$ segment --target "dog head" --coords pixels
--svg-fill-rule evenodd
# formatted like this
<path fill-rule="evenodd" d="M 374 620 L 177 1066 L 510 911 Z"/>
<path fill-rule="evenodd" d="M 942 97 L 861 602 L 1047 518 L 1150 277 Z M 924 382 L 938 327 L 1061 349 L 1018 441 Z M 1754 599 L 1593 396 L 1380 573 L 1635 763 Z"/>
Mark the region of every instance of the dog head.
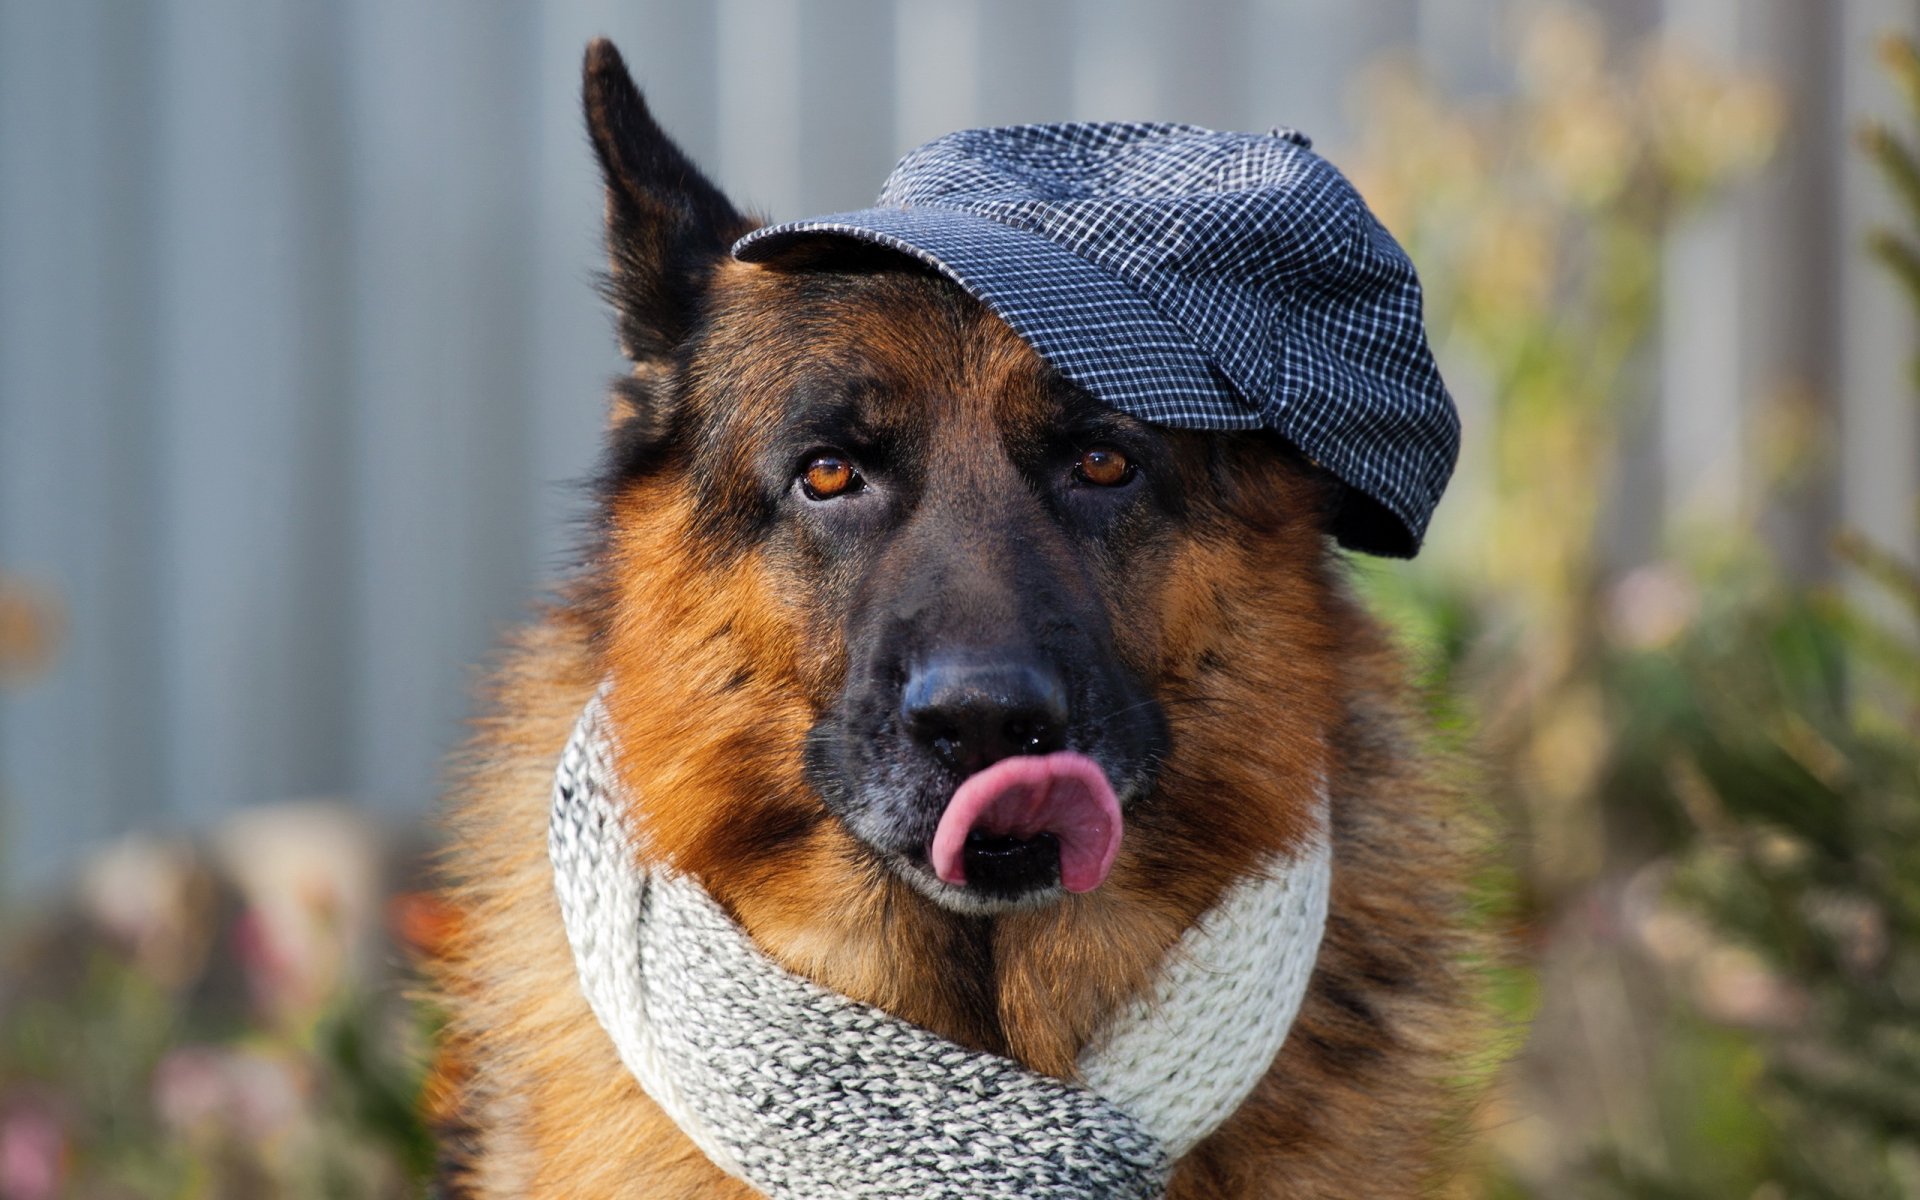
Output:
<path fill-rule="evenodd" d="M 610 45 L 597 43 L 587 58 L 588 125 L 606 179 L 611 298 L 633 374 L 616 384 L 595 604 L 622 764 L 655 846 L 736 909 L 784 894 L 792 923 L 804 906 L 908 889 L 951 913 L 981 914 L 1168 895 L 1196 913 L 1235 874 L 1296 843 L 1310 827 L 1336 702 L 1337 593 L 1325 536 L 1337 487 L 1274 436 L 1158 429 L 1105 406 L 1055 372 L 999 319 L 955 285 L 904 255 L 842 243 L 809 245 L 766 265 L 732 261 L 727 247 L 751 226 L 658 129 Z"/>

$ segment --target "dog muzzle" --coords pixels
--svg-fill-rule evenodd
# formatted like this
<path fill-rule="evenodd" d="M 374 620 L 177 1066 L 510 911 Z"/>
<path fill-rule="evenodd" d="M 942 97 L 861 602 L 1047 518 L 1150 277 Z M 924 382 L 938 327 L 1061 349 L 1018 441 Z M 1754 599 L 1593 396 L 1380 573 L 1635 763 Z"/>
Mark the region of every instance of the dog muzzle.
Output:
<path fill-rule="evenodd" d="M 965 1047 L 788 971 L 770 958 L 692 878 L 649 862 L 640 808 L 619 794 L 605 714 L 597 694 L 577 721 L 556 772 L 548 838 L 557 896 L 583 993 L 622 1061 L 648 1094 L 716 1165 L 776 1200 L 842 1200 L 849 1197 L 939 1200 L 1141 1200 L 1163 1195 L 1174 1162 L 1231 1116 L 1268 1070 L 1302 1004 L 1325 927 L 1331 870 L 1324 797 L 1319 812 L 1321 831 L 1299 854 L 1237 884 L 1181 938 L 1147 994 L 1119 1013 L 1079 1058 L 1077 1084 L 1034 1072 L 1011 1060 Z"/>

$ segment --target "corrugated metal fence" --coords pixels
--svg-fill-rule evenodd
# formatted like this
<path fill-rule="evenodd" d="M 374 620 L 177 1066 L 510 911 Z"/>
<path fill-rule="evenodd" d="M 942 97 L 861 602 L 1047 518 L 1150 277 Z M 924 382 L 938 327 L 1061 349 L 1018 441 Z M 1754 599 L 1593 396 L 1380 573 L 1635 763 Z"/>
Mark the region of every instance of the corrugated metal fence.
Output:
<path fill-rule="evenodd" d="M 227 0 L 154 5 L 102 0 L 0 0 L 0 570 L 58 594 L 69 628 L 53 672 L 0 700 L 0 879 L 13 889 L 54 879 L 85 844 L 130 828 L 192 826 L 251 802 L 328 793 L 400 814 L 424 811 L 465 708 L 472 666 L 566 560 L 574 481 L 590 467 L 605 379 L 619 369 L 592 289 L 600 201 L 576 111 L 578 54 L 594 33 L 618 38 L 669 129 L 742 201 L 777 218 L 864 204 L 901 150 L 949 127 L 1026 120 L 1133 117 L 1310 129 L 1338 161 L 1353 73 L 1385 48 L 1412 47 L 1443 82 L 1498 86 L 1502 0 L 756 0 L 508 3 L 467 0 Z M 1730 440 L 1706 470 L 1678 449 L 1732 420 L 1754 380 L 1786 369 L 1836 396 L 1847 432 L 1843 484 L 1805 536 L 1841 511 L 1903 546 L 1918 445 L 1896 354 L 1905 312 L 1853 251 L 1878 192 L 1845 143 L 1852 113 L 1891 104 L 1866 66 L 1871 33 L 1914 22 L 1912 1 L 1641 0 L 1606 6 L 1625 25 L 1680 24 L 1728 58 L 1767 64 L 1791 84 L 1798 131 L 1781 170 L 1744 205 L 1684 233 L 1667 322 L 1668 490 L 1720 489 L 1741 464 Z"/>

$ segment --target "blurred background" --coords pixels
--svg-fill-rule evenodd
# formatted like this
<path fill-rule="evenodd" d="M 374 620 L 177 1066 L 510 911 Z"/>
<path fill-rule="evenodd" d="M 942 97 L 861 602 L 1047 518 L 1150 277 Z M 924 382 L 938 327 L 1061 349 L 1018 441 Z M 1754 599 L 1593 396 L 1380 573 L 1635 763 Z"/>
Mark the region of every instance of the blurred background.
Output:
<path fill-rule="evenodd" d="M 1462 752 L 1501 836 L 1479 904 L 1508 954 L 1483 972 L 1505 1032 L 1474 1069 L 1492 1097 L 1471 1128 L 1462 1197 L 1920 1197 L 1920 79 L 1917 0 L 649 0 L 0 3 L 0 1198 L 404 1195 L 431 1154 L 413 1114 L 430 1014 L 406 999 L 407 957 L 437 932 L 421 883 L 438 774 L 497 635 L 567 569 L 616 352 L 593 288 L 601 200 L 577 110 L 579 54 L 591 35 L 615 37 L 665 125 L 737 201 L 775 220 L 865 205 L 902 151 L 949 128 L 1032 120 L 1150 118 L 1233 128 L 1300 127 L 1353 178 L 1422 271 L 1435 350 L 1465 418 L 1465 457 L 1419 561 L 1354 565 L 1431 690 L 1443 748 Z"/>

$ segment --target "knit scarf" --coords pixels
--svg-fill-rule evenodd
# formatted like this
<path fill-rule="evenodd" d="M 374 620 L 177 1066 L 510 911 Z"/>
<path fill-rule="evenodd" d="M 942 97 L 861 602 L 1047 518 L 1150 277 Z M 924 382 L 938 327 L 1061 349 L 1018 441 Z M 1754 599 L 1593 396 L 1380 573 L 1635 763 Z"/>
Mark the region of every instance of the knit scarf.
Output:
<path fill-rule="evenodd" d="M 622 1061 L 649 1095 L 715 1164 L 775 1200 L 920 1200 L 1146 1200 L 1163 1195 L 1173 1163 L 1232 1114 L 1268 1069 L 1300 1007 L 1324 929 L 1332 863 L 1324 832 L 1298 855 L 1236 885 L 1177 943 L 1147 994 L 1121 1013 L 1080 1057 L 1077 1083 L 1042 1075 L 1003 1057 L 967 1048 L 790 972 L 772 960 L 692 878 L 646 861 L 645 835 L 618 789 L 604 710 L 597 694 L 579 718 L 556 771 L 548 838 L 557 896 L 583 993 Z"/>

